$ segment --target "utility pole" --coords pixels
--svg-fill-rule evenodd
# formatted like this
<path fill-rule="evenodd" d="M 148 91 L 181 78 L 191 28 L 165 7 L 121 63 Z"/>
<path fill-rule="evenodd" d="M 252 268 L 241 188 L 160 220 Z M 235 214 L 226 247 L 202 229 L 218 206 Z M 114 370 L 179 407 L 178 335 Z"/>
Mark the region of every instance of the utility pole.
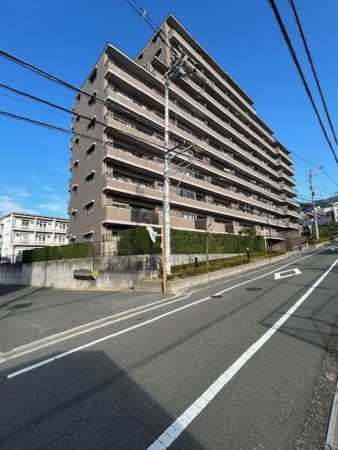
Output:
<path fill-rule="evenodd" d="M 164 80 L 164 157 L 164 178 L 163 201 L 163 234 L 164 256 L 164 260 L 163 265 L 165 265 L 163 273 L 163 276 L 166 277 L 171 274 L 171 269 L 170 226 L 170 161 L 169 138 L 169 87 L 172 79 L 185 75 L 184 65 L 186 65 L 188 57 L 184 54 L 176 60 L 165 74 L 163 78 Z"/>
<path fill-rule="evenodd" d="M 315 228 L 315 238 L 319 240 L 319 231 L 317 217 L 315 205 L 315 198 L 316 192 L 314 188 L 313 181 L 313 175 L 321 171 L 323 167 L 320 167 L 316 169 L 309 170 L 309 185 L 311 193 L 312 204 L 314 220 Z"/>

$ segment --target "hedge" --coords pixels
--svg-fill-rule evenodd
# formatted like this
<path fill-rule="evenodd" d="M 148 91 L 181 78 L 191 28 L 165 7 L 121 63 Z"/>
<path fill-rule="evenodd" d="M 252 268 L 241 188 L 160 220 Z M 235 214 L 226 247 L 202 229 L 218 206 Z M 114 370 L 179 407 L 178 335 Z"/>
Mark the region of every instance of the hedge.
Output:
<path fill-rule="evenodd" d="M 239 235 L 198 232 L 171 229 L 171 254 L 189 254 L 193 253 L 200 254 L 205 254 L 207 251 L 207 238 L 209 241 L 209 254 L 232 253 L 246 253 L 247 247 L 251 247 L 251 240 L 249 236 Z M 145 227 L 141 227 L 123 231 L 118 233 L 118 254 L 121 256 L 139 254 L 161 254 L 161 238 L 157 238 L 155 243 L 152 242 Z M 254 252 L 264 251 L 265 246 L 263 237 L 258 236 L 254 241 Z M 159 235 L 162 229 L 155 229 Z"/>
<path fill-rule="evenodd" d="M 171 275 L 168 276 L 168 279 L 183 278 L 204 274 L 215 271 L 240 265 L 244 265 L 257 260 L 281 255 L 286 253 L 283 251 L 277 250 L 273 250 L 268 252 L 260 252 L 256 253 L 254 258 L 250 257 L 249 259 L 246 255 L 238 255 L 227 258 L 218 259 L 209 261 L 209 265 L 208 267 L 206 261 L 200 262 L 197 266 L 193 263 L 178 265 L 171 267 Z M 158 272 L 159 277 L 162 278 L 162 268 L 160 268 Z"/>
<path fill-rule="evenodd" d="M 46 247 L 27 250 L 24 250 L 22 254 L 22 263 L 28 263 L 41 261 L 56 260 L 65 259 L 82 258 L 89 257 L 93 255 L 93 250 L 94 248 L 91 242 L 87 242 L 85 243 L 77 243 L 66 245 L 60 246 Z"/>

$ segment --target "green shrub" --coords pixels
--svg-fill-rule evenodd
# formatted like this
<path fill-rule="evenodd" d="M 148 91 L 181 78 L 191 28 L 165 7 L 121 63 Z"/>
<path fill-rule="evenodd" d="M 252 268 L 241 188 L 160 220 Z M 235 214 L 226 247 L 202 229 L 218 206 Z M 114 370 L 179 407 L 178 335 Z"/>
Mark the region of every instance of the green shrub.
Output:
<path fill-rule="evenodd" d="M 171 254 L 205 254 L 207 247 L 207 238 L 208 240 L 209 254 L 232 253 L 245 253 L 249 243 L 247 236 L 243 236 L 228 234 L 210 233 L 171 229 Z M 118 233 L 118 253 L 120 256 L 140 254 L 161 254 L 161 238 L 157 238 L 154 244 L 150 239 L 146 227 L 141 227 L 123 231 Z M 254 247 L 254 252 L 264 251 L 264 240 L 262 236 L 255 238 Z M 157 228 L 156 230 L 161 235 L 161 229 Z"/>
<path fill-rule="evenodd" d="M 24 250 L 22 254 L 22 263 L 28 263 L 42 261 L 54 260 L 67 259 L 80 258 L 91 257 L 93 254 L 94 248 L 92 243 L 88 242 L 84 243 L 77 243 L 66 245 L 60 246 L 46 247 L 27 250 Z"/>
<path fill-rule="evenodd" d="M 260 252 L 255 255 L 255 258 L 249 258 L 245 255 L 237 255 L 232 257 L 213 260 L 209 260 L 209 268 L 206 262 L 207 261 L 199 262 L 197 268 L 194 263 L 185 264 L 173 266 L 171 269 L 171 274 L 168 278 L 168 280 L 178 278 L 185 278 L 189 277 L 203 274 L 214 271 L 246 264 L 258 259 L 265 259 L 271 257 L 281 255 L 286 253 L 284 251 L 276 250 L 267 252 Z M 159 276 L 162 277 L 161 267 L 159 271 Z"/>

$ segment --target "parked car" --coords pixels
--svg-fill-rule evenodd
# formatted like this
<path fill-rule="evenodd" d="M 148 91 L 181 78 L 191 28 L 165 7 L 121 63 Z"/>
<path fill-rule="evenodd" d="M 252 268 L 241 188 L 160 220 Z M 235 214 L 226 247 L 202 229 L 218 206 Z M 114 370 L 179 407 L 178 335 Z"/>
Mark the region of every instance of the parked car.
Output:
<path fill-rule="evenodd" d="M 1 257 L 0 260 L 0 264 L 10 264 L 11 262 L 10 258 L 8 257 Z"/>

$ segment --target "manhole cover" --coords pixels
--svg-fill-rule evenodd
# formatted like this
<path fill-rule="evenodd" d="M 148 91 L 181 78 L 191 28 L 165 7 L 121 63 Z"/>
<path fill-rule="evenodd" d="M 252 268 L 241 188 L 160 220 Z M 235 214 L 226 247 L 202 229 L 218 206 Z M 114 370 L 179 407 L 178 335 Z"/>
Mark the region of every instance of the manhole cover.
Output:
<path fill-rule="evenodd" d="M 263 289 L 259 287 L 258 287 L 250 287 L 245 289 L 248 291 L 259 291 Z"/>

